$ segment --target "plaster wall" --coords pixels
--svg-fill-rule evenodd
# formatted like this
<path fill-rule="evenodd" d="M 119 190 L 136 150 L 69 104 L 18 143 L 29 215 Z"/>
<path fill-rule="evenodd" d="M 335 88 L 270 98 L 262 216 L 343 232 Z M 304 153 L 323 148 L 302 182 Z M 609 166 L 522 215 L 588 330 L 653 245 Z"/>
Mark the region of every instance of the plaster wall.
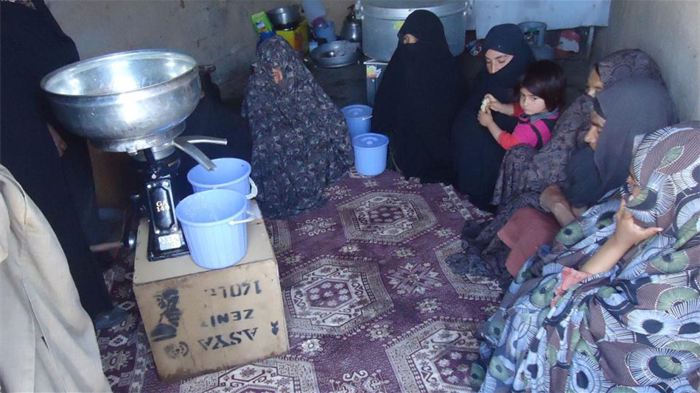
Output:
<path fill-rule="evenodd" d="M 609 27 L 598 29 L 594 43 L 594 58 L 598 59 L 604 55 L 620 49 L 629 48 L 639 48 L 650 54 L 657 62 L 678 108 L 680 120 L 700 120 L 700 23 L 700 0 L 668 0 L 664 1 L 614 0 L 611 6 Z"/>

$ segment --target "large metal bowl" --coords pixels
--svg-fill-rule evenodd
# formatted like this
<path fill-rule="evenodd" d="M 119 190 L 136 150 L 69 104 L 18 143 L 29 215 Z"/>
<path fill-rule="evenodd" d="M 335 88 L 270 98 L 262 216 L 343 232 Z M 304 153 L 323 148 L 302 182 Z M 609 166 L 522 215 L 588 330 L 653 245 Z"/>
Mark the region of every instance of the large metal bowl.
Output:
<path fill-rule="evenodd" d="M 109 151 L 134 153 L 139 150 L 167 143 L 184 130 L 182 126 L 178 127 L 194 110 L 200 98 L 201 88 L 196 61 L 191 56 L 164 50 L 137 50 L 106 55 L 77 62 L 54 71 L 42 79 L 41 87 L 46 93 L 57 119 L 67 130 L 87 138 L 98 148 Z"/>

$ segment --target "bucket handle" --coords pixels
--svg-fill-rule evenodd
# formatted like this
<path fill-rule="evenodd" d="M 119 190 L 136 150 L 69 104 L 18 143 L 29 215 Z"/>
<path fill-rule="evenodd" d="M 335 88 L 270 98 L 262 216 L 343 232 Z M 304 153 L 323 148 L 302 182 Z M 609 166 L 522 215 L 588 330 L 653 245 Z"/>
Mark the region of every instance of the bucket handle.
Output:
<path fill-rule="evenodd" d="M 249 211 L 246 211 L 247 218 L 240 220 L 236 220 L 228 221 L 228 224 L 232 226 L 238 224 L 242 224 L 254 221 L 255 219 L 253 212 Z"/>
<path fill-rule="evenodd" d="M 249 178 L 250 188 L 250 193 L 245 196 L 245 198 L 249 200 L 254 198 L 256 197 L 258 193 L 258 189 L 255 183 L 252 178 Z"/>

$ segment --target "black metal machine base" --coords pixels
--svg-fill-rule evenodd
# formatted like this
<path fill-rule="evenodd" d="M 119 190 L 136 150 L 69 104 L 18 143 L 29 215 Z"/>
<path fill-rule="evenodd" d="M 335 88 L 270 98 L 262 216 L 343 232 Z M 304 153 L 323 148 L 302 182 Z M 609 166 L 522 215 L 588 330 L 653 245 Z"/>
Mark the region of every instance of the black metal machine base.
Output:
<path fill-rule="evenodd" d="M 141 206 L 142 214 L 148 218 L 149 222 L 148 257 L 149 261 L 156 261 L 188 254 L 188 250 L 183 233 L 175 215 L 175 208 L 176 202 L 172 186 L 173 182 L 173 177 L 177 175 L 180 163 L 180 158 L 177 152 L 161 158 L 156 158 L 151 150 L 144 150 L 145 162 L 141 162 L 138 169 L 144 180 L 144 186 L 138 199 Z"/>

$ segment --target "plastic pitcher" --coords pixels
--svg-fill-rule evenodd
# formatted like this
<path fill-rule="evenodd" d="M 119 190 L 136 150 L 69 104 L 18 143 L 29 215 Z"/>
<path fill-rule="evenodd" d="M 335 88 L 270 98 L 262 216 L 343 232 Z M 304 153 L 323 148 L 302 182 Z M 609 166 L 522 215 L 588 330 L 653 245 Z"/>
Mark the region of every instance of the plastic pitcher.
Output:
<path fill-rule="evenodd" d="M 236 158 L 220 158 L 212 160 L 217 167 L 210 171 L 201 165 L 197 165 L 190 170 L 187 175 L 187 179 L 192 186 L 195 193 L 207 190 L 216 189 L 225 189 L 238 192 L 244 195 L 246 199 L 251 199 L 257 196 L 258 189 L 254 182 L 250 177 L 251 167 L 247 161 Z"/>
<path fill-rule="evenodd" d="M 365 176 L 373 176 L 381 174 L 386 168 L 387 153 L 389 140 L 387 136 L 375 133 L 366 133 L 353 137 L 353 144 L 355 159 L 355 165 L 358 173 Z"/>
<path fill-rule="evenodd" d="M 214 189 L 200 192 L 190 195 L 178 203 L 175 209 L 176 216 L 180 222 L 193 261 L 201 267 L 211 269 L 218 269 L 232 266 L 241 260 L 247 252 L 247 223 L 254 219 L 247 211 L 248 202 L 244 195 L 234 191 L 219 189 Z"/>
<path fill-rule="evenodd" d="M 351 138 L 353 138 L 358 135 L 370 132 L 372 113 L 372 107 L 365 105 L 361 105 L 352 105 L 346 106 L 341 109 L 346 120 Z"/>

